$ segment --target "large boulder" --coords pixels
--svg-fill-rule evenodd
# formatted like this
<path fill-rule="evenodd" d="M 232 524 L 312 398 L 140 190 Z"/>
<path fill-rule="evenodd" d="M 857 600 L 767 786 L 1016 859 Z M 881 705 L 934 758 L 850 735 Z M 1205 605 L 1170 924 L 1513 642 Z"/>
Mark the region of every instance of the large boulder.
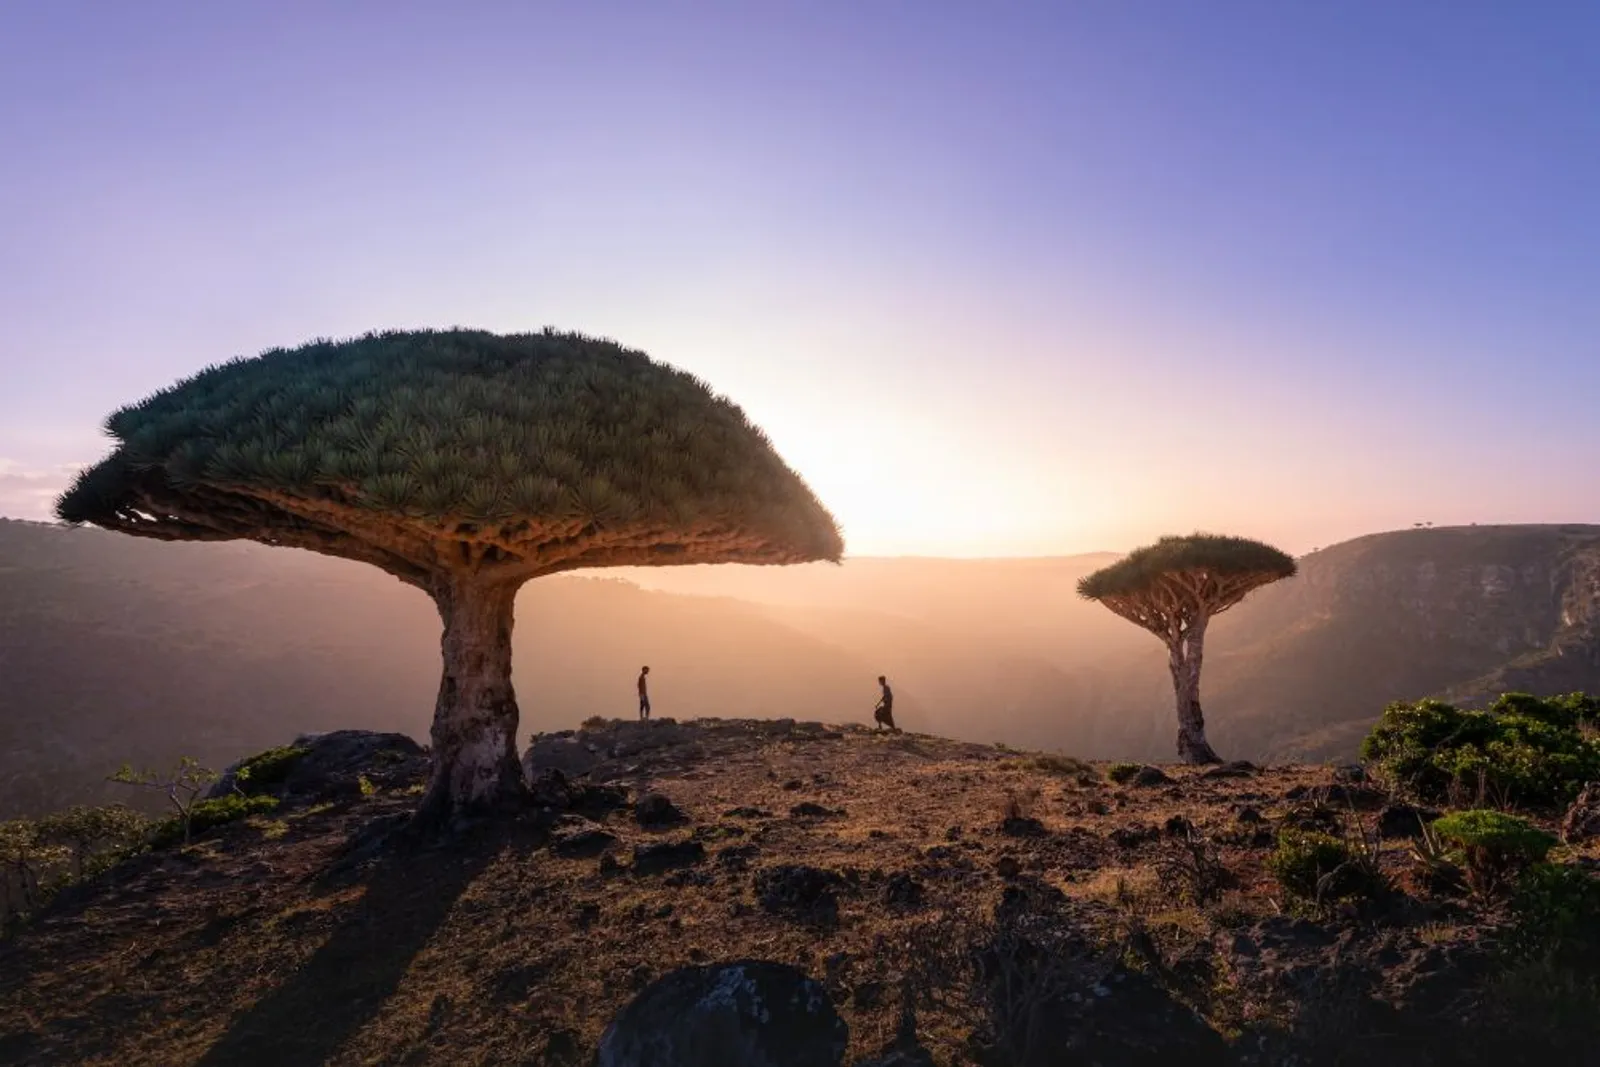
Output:
<path fill-rule="evenodd" d="M 363 779 L 378 789 L 401 788 L 427 781 L 429 766 L 426 750 L 405 734 L 355 730 L 341 730 L 324 733 L 298 735 L 290 745 L 260 753 L 231 765 L 205 794 L 212 799 L 238 791 L 277 797 L 287 805 L 361 796 Z"/>
<path fill-rule="evenodd" d="M 841 1067 L 848 1040 L 848 1028 L 835 1011 L 822 985 L 792 966 L 769 961 L 745 960 L 673 970 L 644 988 L 615 1018 L 601 1037 L 595 1067 Z"/>
<path fill-rule="evenodd" d="M 534 781 L 542 770 L 556 770 L 568 776 L 579 776 L 587 773 L 604 760 L 604 753 L 600 746 L 584 737 L 568 731 L 560 733 L 536 736 L 525 753 L 522 761 L 525 776 L 530 781 Z"/>

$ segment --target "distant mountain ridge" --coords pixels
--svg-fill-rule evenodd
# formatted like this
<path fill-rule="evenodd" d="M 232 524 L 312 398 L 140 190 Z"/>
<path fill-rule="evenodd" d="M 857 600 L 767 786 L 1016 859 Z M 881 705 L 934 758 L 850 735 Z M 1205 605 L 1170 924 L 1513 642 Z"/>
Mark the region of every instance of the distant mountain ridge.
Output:
<path fill-rule="evenodd" d="M 1075 595 L 1076 580 L 1115 557 L 1102 554 L 1045 559 L 993 560 L 863 559 L 828 567 L 688 568 L 533 581 L 519 597 L 515 669 L 524 733 L 568 727 L 591 715 L 632 715 L 631 684 L 639 666 L 650 662 L 658 714 L 869 721 L 879 672 L 892 677 L 903 726 L 959 738 L 1067 751 L 1088 758 L 1171 759 L 1174 726 L 1164 653 L 1155 638 Z M 157 764 L 188 753 L 217 766 L 305 731 L 352 727 L 398 729 L 425 741 L 438 674 L 438 617 L 422 594 L 360 564 L 246 544 L 161 544 L 90 530 L 0 520 L 0 815 L 120 795 L 102 779 L 123 760 Z M 1543 692 L 1600 689 L 1600 526 L 1489 526 L 1373 534 L 1305 556 L 1299 577 L 1265 588 L 1215 624 L 1202 689 L 1215 744 L 1227 756 L 1281 759 L 1347 759 L 1381 708 L 1390 700 L 1439 694 L 1477 704 L 1508 688 Z"/>

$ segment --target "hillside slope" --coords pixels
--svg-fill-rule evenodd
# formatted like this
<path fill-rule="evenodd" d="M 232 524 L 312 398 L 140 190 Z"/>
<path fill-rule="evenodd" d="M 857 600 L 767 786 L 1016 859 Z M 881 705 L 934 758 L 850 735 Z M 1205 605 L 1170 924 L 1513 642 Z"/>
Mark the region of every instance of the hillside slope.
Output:
<path fill-rule="evenodd" d="M 560 741 L 590 756 L 586 782 L 539 774 L 538 801 L 519 818 L 419 850 L 384 834 L 416 803 L 426 761 L 384 766 L 383 789 L 298 794 L 277 811 L 211 832 L 191 848 L 149 851 L 70 891 L 0 949 L 0 1059 L 9 1064 L 198 1067 L 403 1064 L 587 1066 L 606 1023 L 647 984 L 678 967 L 753 958 L 796 965 L 819 980 L 849 1027 L 849 1065 L 864 1067 L 908 1028 L 937 1067 L 1192 1064 L 1220 1067 L 1577 1064 L 1596 1035 L 1593 1016 L 1573 1017 L 1559 1033 L 1518 1015 L 1487 982 L 1500 912 L 1476 899 L 1427 889 L 1399 841 L 1384 848 L 1380 866 L 1395 890 L 1324 911 L 1314 921 L 1288 915 L 1267 863 L 1279 827 L 1337 826 L 1355 804 L 1370 825 L 1385 796 L 1335 781 L 1327 768 L 1172 768 L 1118 788 L 1099 769 L 937 738 L 808 723 L 662 721 L 600 727 Z M 650 791 L 663 793 L 679 813 L 673 820 L 647 820 L 633 803 Z"/>

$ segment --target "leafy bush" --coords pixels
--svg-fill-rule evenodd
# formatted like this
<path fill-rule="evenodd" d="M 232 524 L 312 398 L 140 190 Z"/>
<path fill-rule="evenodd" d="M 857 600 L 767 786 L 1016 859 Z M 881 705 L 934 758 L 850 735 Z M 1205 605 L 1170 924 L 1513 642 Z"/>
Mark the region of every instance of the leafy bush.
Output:
<path fill-rule="evenodd" d="M 1555 837 L 1534 826 L 1524 819 L 1494 810 L 1475 809 L 1446 815 L 1434 822 L 1433 829 L 1440 839 L 1460 849 L 1469 885 L 1481 892 L 1494 892 L 1531 865 L 1541 862 L 1556 843 Z"/>
<path fill-rule="evenodd" d="M 1276 851 L 1268 858 L 1267 866 L 1288 895 L 1316 904 L 1371 895 L 1382 885 L 1375 867 L 1345 840 L 1324 833 L 1286 828 L 1279 834 Z"/>
<path fill-rule="evenodd" d="M 260 753 L 247 759 L 239 766 L 234 775 L 234 788 L 245 795 L 258 795 L 270 792 L 284 783 L 294 766 L 310 749 L 303 746 L 280 746 Z"/>
<path fill-rule="evenodd" d="M 1362 745 L 1361 757 L 1426 799 L 1440 802 L 1464 783 L 1509 802 L 1552 806 L 1570 803 L 1586 781 L 1600 777 L 1600 742 L 1592 734 L 1592 725 L 1600 719 L 1600 700 L 1580 693 L 1543 699 L 1524 694 L 1504 694 L 1486 711 L 1465 710 L 1434 700 L 1392 703 Z"/>
<path fill-rule="evenodd" d="M 217 798 L 198 801 L 190 809 L 188 817 L 188 830 L 186 834 L 183 817 L 173 816 L 157 824 L 152 833 L 151 842 L 154 846 L 163 847 L 188 838 L 192 835 L 257 814 L 274 811 L 280 802 L 272 796 L 251 796 L 235 793 Z"/>
<path fill-rule="evenodd" d="M 1142 768 L 1142 764 L 1126 762 L 1118 762 L 1113 764 L 1107 769 L 1106 778 L 1117 784 L 1125 784 L 1133 779 Z"/>
<path fill-rule="evenodd" d="M 79 879 L 98 873 L 132 850 L 143 844 L 149 830 L 149 820 L 143 815 L 122 805 L 98 807 L 77 806 L 44 817 L 38 821 L 38 832 L 41 840 L 70 849 L 72 878 Z"/>
<path fill-rule="evenodd" d="M 0 922 L 9 922 L 13 917 L 26 915 L 44 904 L 53 892 L 51 873 L 61 871 L 70 858 L 70 849 L 51 843 L 42 836 L 38 821 L 24 818 L 0 822 Z"/>
<path fill-rule="evenodd" d="M 1525 870 L 1518 882 L 1510 904 L 1516 922 L 1506 945 L 1518 958 L 1549 960 L 1560 966 L 1576 966 L 1600 973 L 1600 880 L 1578 867 L 1548 863 L 1538 863 Z"/>
<path fill-rule="evenodd" d="M 187 843 L 191 830 L 191 821 L 200 793 L 219 777 L 216 772 L 199 764 L 193 757 L 183 756 L 170 771 L 138 770 L 126 763 L 107 780 L 156 791 L 165 795 L 176 812 L 175 818 Z"/>

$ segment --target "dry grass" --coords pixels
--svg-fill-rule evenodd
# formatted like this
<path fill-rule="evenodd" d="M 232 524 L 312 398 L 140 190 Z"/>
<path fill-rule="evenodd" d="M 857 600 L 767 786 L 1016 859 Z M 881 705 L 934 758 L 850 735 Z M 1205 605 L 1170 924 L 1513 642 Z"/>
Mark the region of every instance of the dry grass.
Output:
<path fill-rule="evenodd" d="M 0 1032 L 24 1035 L 5 1049 L 15 1063 L 180 1067 L 256 1063 L 471 1065 L 540 1062 L 547 1042 L 566 1034 L 591 1051 L 605 1023 L 643 984 L 675 966 L 751 956 L 798 964 L 825 981 L 852 1031 L 852 1059 L 877 1052 L 897 1028 L 907 964 L 893 951 L 948 915 L 984 923 L 1007 888 L 1025 884 L 1060 890 L 1090 939 L 1118 945 L 1143 930 L 1157 958 L 1171 960 L 1227 929 L 1274 915 L 1261 847 L 1215 848 L 1234 885 L 1204 903 L 1187 898 L 1159 866 L 1184 846 L 1160 827 L 1181 813 L 1207 842 L 1232 823 L 1242 793 L 1254 797 L 1327 781 L 1324 768 L 1279 768 L 1246 780 L 1206 780 L 1191 768 L 1169 768 L 1177 788 L 1112 790 L 1095 767 L 1085 784 L 1076 761 L 1049 755 L 1020 760 L 992 748 L 915 735 L 876 736 L 864 730 L 768 732 L 726 724 L 686 748 L 639 755 L 625 786 L 664 791 L 692 820 L 670 831 L 643 830 L 626 808 L 604 819 L 623 872 L 607 874 L 599 857 L 560 858 L 530 824 L 501 827 L 431 853 L 390 855 L 369 870 L 337 874 L 345 842 L 376 817 L 403 813 L 414 801 L 401 789 L 232 827 L 199 849 L 137 858 L 114 873 L 80 905 L 52 913 L 0 950 Z M 765 909 L 753 886 L 758 871 L 779 864 L 804 864 L 841 873 L 836 922 L 817 924 Z M 940 1007 L 933 995 L 918 1016 L 918 1031 L 939 1064 L 962 1064 L 972 1005 Z M 709 856 L 685 871 L 645 877 L 627 871 L 632 845 L 698 834 Z M 893 906 L 883 894 L 895 874 L 911 875 L 923 889 L 919 906 Z M 1194 1001 L 1227 1026 L 1251 1015 L 1240 1002 Z M 1041 822 L 1042 833 L 1006 833 L 1003 817 L 1020 812 Z M 789 809 L 805 801 L 847 814 L 793 819 Z M 727 815 L 732 808 L 757 808 L 771 815 Z M 1250 799 L 1274 815 L 1288 806 Z"/>

